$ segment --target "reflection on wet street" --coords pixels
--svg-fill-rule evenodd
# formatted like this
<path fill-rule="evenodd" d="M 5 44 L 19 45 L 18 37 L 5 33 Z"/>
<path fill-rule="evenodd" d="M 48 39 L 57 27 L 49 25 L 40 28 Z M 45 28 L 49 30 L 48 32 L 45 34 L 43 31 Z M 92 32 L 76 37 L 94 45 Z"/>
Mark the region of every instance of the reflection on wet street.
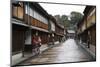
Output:
<path fill-rule="evenodd" d="M 59 44 L 58 46 L 51 48 L 40 55 L 34 58 L 32 58 L 22 63 L 21 64 L 21 65 L 36 64 L 52 63 L 59 63 L 70 62 L 74 62 L 87 61 L 91 61 L 92 59 L 92 57 L 79 46 L 77 45 L 74 39 L 70 39 L 66 40 L 63 44 Z"/>

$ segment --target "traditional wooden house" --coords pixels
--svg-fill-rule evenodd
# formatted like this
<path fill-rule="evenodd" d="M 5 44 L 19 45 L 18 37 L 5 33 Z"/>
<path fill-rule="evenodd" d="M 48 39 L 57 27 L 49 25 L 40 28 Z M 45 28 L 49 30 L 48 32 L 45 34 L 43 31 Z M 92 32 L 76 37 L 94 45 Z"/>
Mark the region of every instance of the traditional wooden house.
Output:
<path fill-rule="evenodd" d="M 25 15 L 24 8 L 25 10 L 24 5 L 24 3 L 22 2 L 13 2 L 12 5 L 12 16 L 11 20 L 12 28 L 12 54 L 17 54 L 15 53 L 23 52 L 25 39 L 25 32 L 28 28 L 28 26 L 29 25 L 25 24 L 24 19 L 24 13 Z"/>
<path fill-rule="evenodd" d="M 12 3 L 12 16 L 11 20 L 12 24 L 11 22 L 12 26 L 12 50 L 13 54 L 21 52 L 25 53 L 23 52 L 28 51 L 32 51 L 32 37 L 33 35 L 37 35 L 41 37 L 42 43 L 42 45 L 47 44 L 50 42 L 52 42 L 54 45 L 54 42 L 59 41 L 61 41 L 61 39 L 64 35 L 64 27 L 60 26 L 62 25 L 57 24 L 57 22 L 54 17 L 48 14 L 39 4 L 35 2 L 30 2 L 16 1 Z"/>
<path fill-rule="evenodd" d="M 23 51 L 23 49 L 26 50 L 30 50 L 31 52 L 32 44 L 32 36 L 35 35 L 39 35 L 41 37 L 42 43 L 43 44 L 49 43 L 48 42 L 48 36 L 49 32 L 48 30 L 49 16 L 47 12 L 37 3 L 31 2 L 15 2 L 13 3 L 12 4 L 12 52 L 16 52 Z"/>
<path fill-rule="evenodd" d="M 61 41 L 64 36 L 64 26 L 60 25 L 61 24 L 56 23 L 55 30 L 55 40 L 61 42 Z"/>
<path fill-rule="evenodd" d="M 78 28 L 77 32 L 79 40 L 82 42 L 86 43 L 87 41 L 87 32 L 85 32 L 86 30 L 86 20 L 84 16 L 83 16 L 82 20 L 77 24 L 77 28 Z"/>
<path fill-rule="evenodd" d="M 86 28 L 88 36 L 87 41 L 88 43 L 89 41 L 89 47 L 92 52 L 95 53 L 96 49 L 96 7 L 94 6 L 87 6 L 85 9 L 84 13 L 86 17 L 86 23 L 87 21 L 86 26 L 87 30 Z"/>
<path fill-rule="evenodd" d="M 88 47 L 94 54 L 95 56 L 96 50 L 96 7 L 94 6 L 86 6 L 86 7 L 83 13 L 84 13 L 84 16 L 82 20 L 77 24 L 77 29 L 78 27 L 77 32 L 78 36 L 81 42 L 88 44 L 85 46 L 89 46 Z"/>
<path fill-rule="evenodd" d="M 57 23 L 57 21 L 54 17 L 50 15 L 50 35 L 51 33 L 50 37 L 51 35 L 50 41 L 51 39 L 51 42 L 56 42 L 54 43 L 60 42 L 61 42 L 61 41 L 64 36 L 64 27 Z M 54 41 L 52 41 L 52 40 L 53 40 Z"/>
<path fill-rule="evenodd" d="M 75 38 L 75 31 L 73 30 L 67 30 L 67 37 L 70 38 Z"/>
<path fill-rule="evenodd" d="M 36 34 L 37 34 L 41 37 L 42 43 L 43 44 L 47 44 L 48 42 L 48 37 L 49 33 L 48 28 L 49 20 L 49 16 L 47 12 L 37 3 L 29 2 L 25 2 L 25 11 L 26 17 L 30 18 L 28 20 L 29 25 L 30 23 L 31 31 L 31 36 L 32 36 Z M 29 50 L 31 48 L 31 44 L 30 46 Z M 27 20 L 24 21 L 27 22 Z M 28 44 L 27 46 L 29 46 Z M 27 47 L 27 49 L 28 49 L 28 48 Z"/>
<path fill-rule="evenodd" d="M 49 33 L 50 31 L 49 38 L 49 42 L 50 44 L 54 44 L 55 40 L 54 37 L 55 39 L 55 29 L 56 21 L 52 15 L 49 15 L 50 19 L 49 20 L 50 25 L 49 23 Z"/>

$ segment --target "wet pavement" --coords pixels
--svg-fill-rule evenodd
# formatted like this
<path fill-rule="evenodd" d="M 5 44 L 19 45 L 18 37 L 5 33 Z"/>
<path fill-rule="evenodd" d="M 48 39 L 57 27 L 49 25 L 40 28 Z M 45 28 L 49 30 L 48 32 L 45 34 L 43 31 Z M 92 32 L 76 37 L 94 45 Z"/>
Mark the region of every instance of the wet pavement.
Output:
<path fill-rule="evenodd" d="M 78 45 L 76 43 L 74 39 L 70 39 L 66 40 L 63 44 L 60 44 L 55 47 L 49 49 L 38 56 L 34 58 L 34 57 L 28 60 L 21 63 L 20 65 L 24 65 L 35 64 L 41 64 L 48 63 L 46 64 L 51 63 L 63 63 L 67 62 L 65 63 L 70 62 L 79 62 L 88 61 L 92 61 L 93 59 L 87 52 Z"/>

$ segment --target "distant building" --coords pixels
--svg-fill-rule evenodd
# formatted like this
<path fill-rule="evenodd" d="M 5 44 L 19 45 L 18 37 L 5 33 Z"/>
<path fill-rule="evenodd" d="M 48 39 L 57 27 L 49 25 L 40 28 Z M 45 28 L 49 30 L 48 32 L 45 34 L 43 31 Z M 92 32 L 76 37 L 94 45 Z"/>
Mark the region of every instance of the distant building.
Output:
<path fill-rule="evenodd" d="M 75 31 L 73 30 L 67 30 L 67 38 L 75 38 Z"/>

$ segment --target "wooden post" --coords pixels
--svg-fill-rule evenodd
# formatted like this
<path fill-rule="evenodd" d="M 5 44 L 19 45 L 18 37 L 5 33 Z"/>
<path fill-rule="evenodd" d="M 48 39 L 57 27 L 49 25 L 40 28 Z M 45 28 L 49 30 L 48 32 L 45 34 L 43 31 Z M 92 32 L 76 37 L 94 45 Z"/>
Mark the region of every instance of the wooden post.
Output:
<path fill-rule="evenodd" d="M 25 30 L 23 33 L 23 37 L 24 41 L 23 42 L 22 53 L 22 57 L 24 57 L 24 53 L 25 43 L 25 35 L 24 37 Z"/>

